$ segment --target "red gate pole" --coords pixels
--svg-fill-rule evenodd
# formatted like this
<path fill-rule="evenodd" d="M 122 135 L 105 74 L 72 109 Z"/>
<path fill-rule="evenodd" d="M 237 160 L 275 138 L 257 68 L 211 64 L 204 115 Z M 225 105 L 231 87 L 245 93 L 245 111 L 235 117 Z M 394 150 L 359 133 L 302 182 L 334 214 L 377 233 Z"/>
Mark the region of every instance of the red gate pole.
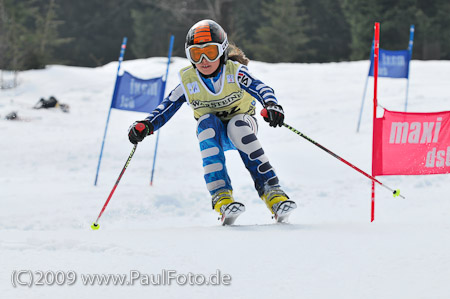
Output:
<path fill-rule="evenodd" d="M 374 174 L 373 169 L 373 165 L 375 157 L 374 158 L 375 130 L 375 123 L 377 115 L 377 84 L 378 74 L 379 52 L 379 47 L 380 23 L 375 21 L 374 34 L 374 83 L 373 114 L 373 132 L 372 155 L 372 177 Z M 373 222 L 375 218 L 375 183 L 376 182 L 372 181 L 371 204 L 371 222 Z"/>

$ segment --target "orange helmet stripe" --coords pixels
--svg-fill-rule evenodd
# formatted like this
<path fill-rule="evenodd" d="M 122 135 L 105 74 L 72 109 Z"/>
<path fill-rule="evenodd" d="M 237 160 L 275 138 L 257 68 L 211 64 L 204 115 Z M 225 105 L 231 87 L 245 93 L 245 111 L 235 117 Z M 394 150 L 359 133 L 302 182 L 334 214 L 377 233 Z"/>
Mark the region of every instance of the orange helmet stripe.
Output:
<path fill-rule="evenodd" d="M 210 42 L 212 41 L 212 39 L 209 24 L 205 24 L 207 25 L 203 25 L 196 27 L 194 33 L 194 44 Z"/>

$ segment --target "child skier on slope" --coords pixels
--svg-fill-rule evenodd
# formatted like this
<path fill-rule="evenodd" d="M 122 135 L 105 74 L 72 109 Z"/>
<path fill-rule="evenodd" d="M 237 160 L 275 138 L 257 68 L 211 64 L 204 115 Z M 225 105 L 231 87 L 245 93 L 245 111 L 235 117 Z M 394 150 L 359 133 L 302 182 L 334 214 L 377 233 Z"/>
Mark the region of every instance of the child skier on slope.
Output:
<path fill-rule="evenodd" d="M 252 176 L 258 194 L 278 221 L 284 221 L 296 206 L 280 188 L 279 181 L 256 136 L 258 122 L 254 119 L 256 99 L 264 106 L 268 114 L 267 122 L 273 127 L 282 126 L 284 119 L 283 108 L 277 102 L 273 89 L 251 75 L 246 67 L 248 60 L 240 49 L 228 44 L 227 35 L 220 25 L 211 20 L 202 20 L 191 27 L 187 34 L 185 46 L 186 56 L 193 65 L 183 68 L 179 73 L 181 82 L 145 120 L 135 122 L 129 129 L 129 139 L 131 143 L 136 144 L 163 126 L 178 110 L 185 101 L 192 108 L 197 122 L 197 132 L 203 163 L 206 186 L 212 197 L 212 208 L 221 215 L 222 224 L 232 224 L 238 215 L 245 211 L 244 205 L 233 200 L 231 181 L 226 170 L 224 150 L 237 149 L 246 167 Z M 134 128 L 139 123 L 145 124 L 145 130 L 139 131 Z"/>

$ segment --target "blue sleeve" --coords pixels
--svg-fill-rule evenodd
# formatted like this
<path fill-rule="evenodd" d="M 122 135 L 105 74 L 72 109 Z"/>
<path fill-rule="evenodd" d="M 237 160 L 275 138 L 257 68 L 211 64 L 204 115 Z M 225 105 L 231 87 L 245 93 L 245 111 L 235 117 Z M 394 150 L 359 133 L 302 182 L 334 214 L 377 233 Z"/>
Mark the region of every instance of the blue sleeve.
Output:
<path fill-rule="evenodd" d="M 240 87 L 250 94 L 252 96 L 258 100 L 264 107 L 270 102 L 277 104 L 278 102 L 275 96 L 274 90 L 270 87 L 258 79 L 253 76 L 248 70 L 248 68 L 244 65 L 242 65 L 238 73 L 238 80 Z"/>
<path fill-rule="evenodd" d="M 146 119 L 150 121 L 154 127 L 154 131 L 155 131 L 162 127 L 179 109 L 186 100 L 182 87 L 179 84 L 161 103 L 158 107 L 156 107 Z"/>

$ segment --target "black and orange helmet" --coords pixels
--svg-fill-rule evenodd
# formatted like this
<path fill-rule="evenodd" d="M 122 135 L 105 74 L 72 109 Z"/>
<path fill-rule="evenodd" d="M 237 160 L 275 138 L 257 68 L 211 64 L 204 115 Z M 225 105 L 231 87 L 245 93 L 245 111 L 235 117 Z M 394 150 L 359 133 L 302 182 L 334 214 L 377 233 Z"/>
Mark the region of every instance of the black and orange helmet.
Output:
<path fill-rule="evenodd" d="M 224 63 L 227 59 L 227 51 L 228 45 L 227 34 L 219 24 L 212 20 L 206 19 L 195 23 L 189 30 L 186 37 L 185 48 L 188 57 L 189 59 L 188 48 L 195 45 L 201 45 L 211 43 L 219 44 L 221 48 L 221 59 Z"/>

